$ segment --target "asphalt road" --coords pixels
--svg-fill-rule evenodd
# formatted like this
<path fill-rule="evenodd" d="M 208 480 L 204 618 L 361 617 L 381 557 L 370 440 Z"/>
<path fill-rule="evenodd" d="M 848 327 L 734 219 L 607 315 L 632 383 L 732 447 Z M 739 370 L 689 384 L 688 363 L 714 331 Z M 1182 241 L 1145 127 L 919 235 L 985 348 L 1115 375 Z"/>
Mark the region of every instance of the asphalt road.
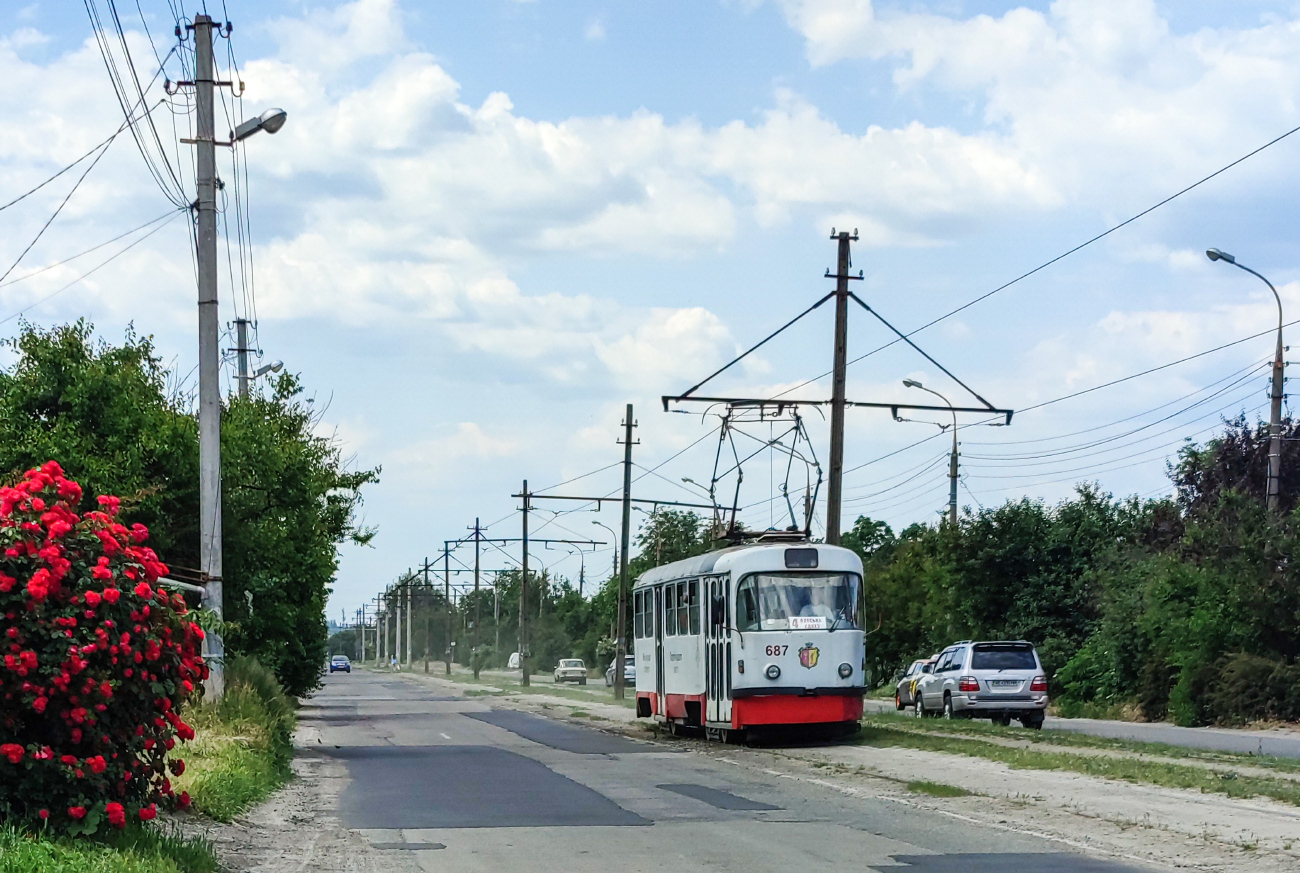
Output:
<path fill-rule="evenodd" d="M 1289 731 L 1209 728 L 1187 728 L 1161 723 L 1140 723 L 1082 718 L 1065 718 L 1049 716 L 1044 721 L 1044 728 L 1073 732 L 1095 736 L 1151 743 L 1160 743 L 1189 748 L 1300 759 L 1300 733 Z M 869 706 L 880 711 L 893 712 L 895 708 L 892 700 L 867 700 Z"/>
<path fill-rule="evenodd" d="M 747 871 L 848 869 L 934 873 L 1123 873 L 1140 869 L 1065 851 L 1059 844 L 862 794 L 850 795 L 762 768 L 737 766 L 723 756 L 631 739 L 507 709 L 494 710 L 478 699 L 439 695 L 426 686 L 380 674 L 359 672 L 328 676 L 323 690 L 304 704 L 300 721 L 318 733 L 317 751 L 344 764 L 349 776 L 338 798 L 342 821 L 403 867 L 413 861 L 427 871 L 529 871 L 575 873 L 623 871 Z"/>

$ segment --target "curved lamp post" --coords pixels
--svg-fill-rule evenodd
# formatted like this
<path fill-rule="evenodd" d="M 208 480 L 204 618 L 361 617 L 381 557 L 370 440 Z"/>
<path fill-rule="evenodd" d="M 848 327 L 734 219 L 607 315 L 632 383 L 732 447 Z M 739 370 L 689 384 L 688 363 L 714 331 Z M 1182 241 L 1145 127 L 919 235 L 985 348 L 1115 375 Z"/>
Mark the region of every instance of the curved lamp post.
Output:
<path fill-rule="evenodd" d="M 903 383 L 905 387 L 920 389 L 940 398 L 951 409 L 953 418 L 952 429 L 953 437 L 949 468 L 950 486 L 948 519 L 951 524 L 956 525 L 957 521 L 958 450 L 958 426 L 956 413 L 948 399 L 938 392 L 928 388 L 918 381 L 911 379 L 904 379 Z"/>
<path fill-rule="evenodd" d="M 1279 503 L 1282 433 L 1281 416 L 1284 376 L 1283 317 L 1281 300 L 1276 288 L 1260 273 L 1238 262 L 1234 256 L 1212 247 L 1206 253 L 1211 262 L 1222 261 L 1237 267 L 1257 277 L 1267 285 L 1275 296 L 1278 308 L 1278 324 L 1275 353 L 1272 371 L 1270 429 L 1270 440 L 1266 491 L 1268 509 L 1272 512 L 1278 511 Z"/>

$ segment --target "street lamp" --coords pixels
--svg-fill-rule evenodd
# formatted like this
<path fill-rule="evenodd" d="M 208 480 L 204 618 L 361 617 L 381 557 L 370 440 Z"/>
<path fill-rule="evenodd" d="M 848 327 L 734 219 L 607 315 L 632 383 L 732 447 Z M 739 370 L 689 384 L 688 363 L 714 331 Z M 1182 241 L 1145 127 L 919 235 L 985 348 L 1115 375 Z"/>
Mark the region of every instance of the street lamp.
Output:
<path fill-rule="evenodd" d="M 592 524 L 601 527 L 610 533 L 614 547 L 613 552 L 614 556 L 613 561 L 613 570 L 614 576 L 618 576 L 618 556 L 619 554 L 617 534 L 609 527 L 598 521 L 592 520 Z"/>
<path fill-rule="evenodd" d="M 957 522 L 957 494 L 958 472 L 958 428 L 956 412 L 951 403 L 942 394 L 926 387 L 917 380 L 909 379 L 903 379 L 903 386 L 910 388 L 917 388 L 940 398 L 951 409 L 953 418 L 952 429 L 953 440 L 952 444 L 949 473 L 950 481 L 949 508 L 949 522 L 955 526 Z"/>
<path fill-rule="evenodd" d="M 253 379 L 259 378 L 272 372 L 278 372 L 282 370 L 284 365 L 282 361 L 275 361 L 257 369 L 252 376 Z"/>
<path fill-rule="evenodd" d="M 1283 316 L 1281 300 L 1276 288 L 1260 273 L 1238 262 L 1234 256 L 1212 247 L 1206 253 L 1211 262 L 1222 261 L 1235 266 L 1257 277 L 1267 285 L 1275 296 L 1278 308 L 1278 324 L 1275 354 L 1272 373 L 1270 426 L 1270 441 L 1266 492 L 1268 509 L 1272 512 L 1277 511 L 1279 504 L 1282 433 L 1281 415 L 1284 375 Z"/>
<path fill-rule="evenodd" d="M 261 115 L 246 121 L 235 128 L 230 135 L 231 143 L 241 141 L 260 131 L 264 131 L 270 134 L 275 134 L 283 127 L 287 118 L 287 114 L 284 110 L 277 108 L 265 110 Z"/>

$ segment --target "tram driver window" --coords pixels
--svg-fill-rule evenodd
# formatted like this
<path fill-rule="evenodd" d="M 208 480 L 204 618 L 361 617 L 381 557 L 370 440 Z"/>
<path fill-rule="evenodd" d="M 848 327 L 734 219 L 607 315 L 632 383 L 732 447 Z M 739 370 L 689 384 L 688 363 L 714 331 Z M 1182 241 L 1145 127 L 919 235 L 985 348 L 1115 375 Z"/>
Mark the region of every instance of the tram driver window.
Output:
<path fill-rule="evenodd" d="M 790 630 L 792 616 L 807 620 L 800 623 L 802 629 L 850 629 L 858 627 L 857 606 L 860 579 L 855 573 L 771 573 L 753 574 L 743 579 L 737 591 L 737 629 L 741 631 Z"/>

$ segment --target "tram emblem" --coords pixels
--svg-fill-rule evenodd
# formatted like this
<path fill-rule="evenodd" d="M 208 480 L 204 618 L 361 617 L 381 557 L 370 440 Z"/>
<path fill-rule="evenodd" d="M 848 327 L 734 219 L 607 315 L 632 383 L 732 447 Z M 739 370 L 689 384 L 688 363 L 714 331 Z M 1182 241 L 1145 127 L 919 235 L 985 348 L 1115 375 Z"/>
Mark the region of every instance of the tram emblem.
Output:
<path fill-rule="evenodd" d="M 810 643 L 798 650 L 799 663 L 805 668 L 811 669 L 817 665 L 819 657 L 819 649 Z"/>

